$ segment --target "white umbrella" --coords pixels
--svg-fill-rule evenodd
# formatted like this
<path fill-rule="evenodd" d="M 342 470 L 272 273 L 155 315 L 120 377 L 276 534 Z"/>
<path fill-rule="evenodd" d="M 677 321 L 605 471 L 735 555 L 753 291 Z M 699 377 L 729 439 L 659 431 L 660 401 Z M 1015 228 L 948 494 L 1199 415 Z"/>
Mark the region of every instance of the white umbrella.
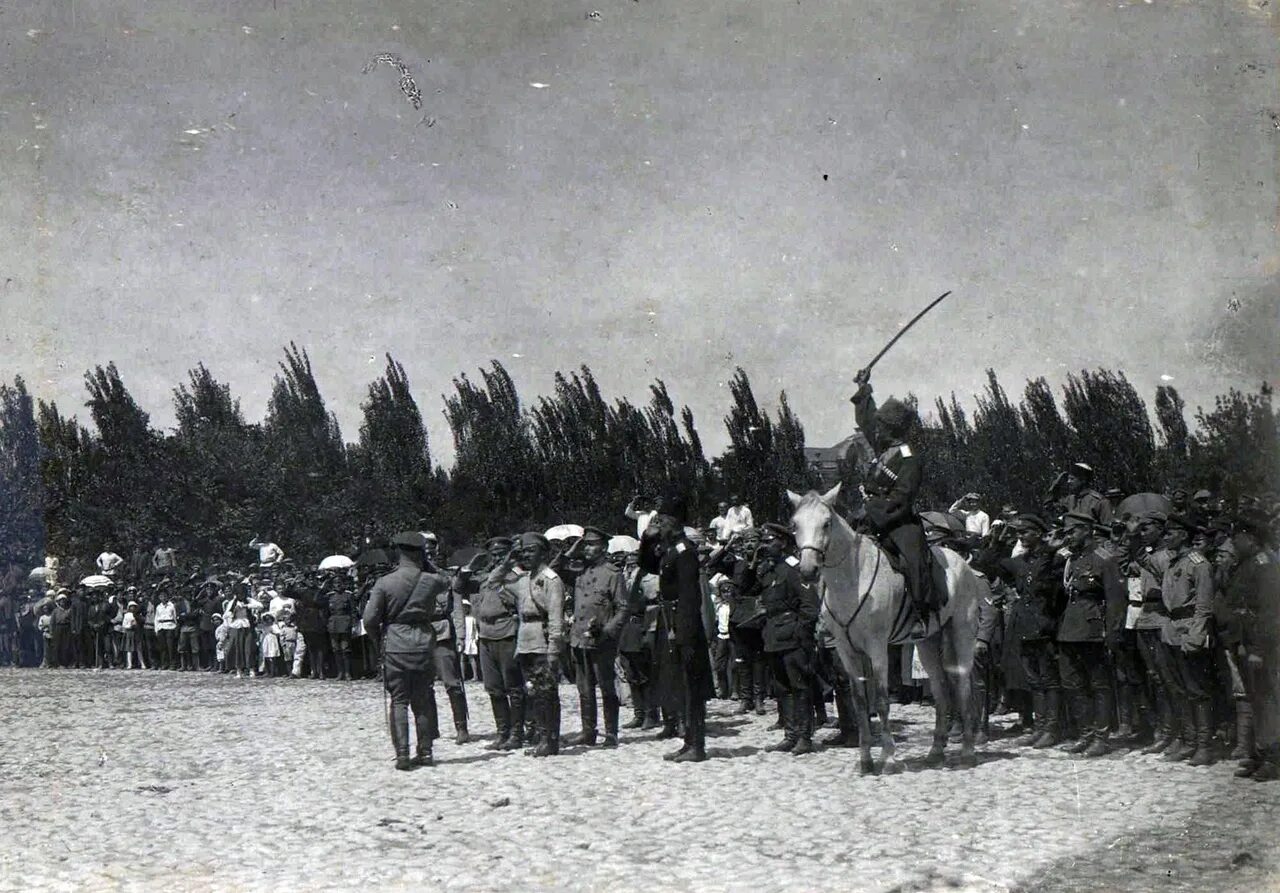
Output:
<path fill-rule="evenodd" d="M 103 575 L 91 575 L 84 578 L 80 581 L 80 585 L 92 588 L 100 588 L 113 585 L 113 581 L 109 578 Z"/>
<path fill-rule="evenodd" d="M 318 568 L 320 570 L 340 570 L 347 569 L 353 566 L 355 562 L 346 555 L 331 555 L 321 561 Z"/>
<path fill-rule="evenodd" d="M 574 524 L 562 524 L 553 527 L 547 530 L 543 535 L 549 540 L 559 540 L 563 541 L 573 538 L 581 538 L 584 532 L 581 526 Z"/>
<path fill-rule="evenodd" d="M 629 554 L 638 552 L 640 544 L 638 540 L 628 535 L 619 535 L 611 538 L 608 543 L 607 548 L 608 553 L 612 554 L 620 552 Z"/>
<path fill-rule="evenodd" d="M 28 580 L 47 580 L 53 573 L 52 569 L 45 566 L 40 566 L 31 570 L 28 576 Z"/>

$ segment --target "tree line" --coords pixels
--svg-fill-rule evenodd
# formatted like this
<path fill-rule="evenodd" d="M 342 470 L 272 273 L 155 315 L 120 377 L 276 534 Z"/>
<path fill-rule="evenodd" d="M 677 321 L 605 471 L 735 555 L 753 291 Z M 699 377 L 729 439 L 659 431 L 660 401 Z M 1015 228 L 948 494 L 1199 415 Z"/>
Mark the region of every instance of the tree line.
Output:
<path fill-rule="evenodd" d="M 744 369 L 729 382 L 730 405 L 723 419 L 730 443 L 722 455 L 708 458 L 690 408 L 678 405 L 661 379 L 650 385 L 646 404 L 604 396 L 589 367 L 555 375 L 554 391 L 526 405 L 501 362 L 455 378 L 442 403 L 456 455 L 448 472 L 434 463 L 423 417 L 403 366 L 388 354 L 383 374 L 369 384 L 356 440 L 347 443 L 321 392 L 305 350 L 291 343 L 278 366 L 264 420 L 248 421 L 230 388 L 201 363 L 172 392 L 176 428 L 159 432 L 127 388 L 113 362 L 85 373 L 87 420 L 30 395 L 21 377 L 0 388 L 0 561 L 31 567 L 48 554 L 89 557 L 111 543 L 118 551 L 166 543 L 204 562 L 243 563 L 251 536 L 270 537 L 301 559 L 347 550 L 369 523 L 384 533 L 427 522 L 450 546 L 466 545 L 493 533 L 543 527 L 568 520 L 625 531 L 621 509 L 633 495 L 682 491 L 694 519 L 709 520 L 718 501 L 738 494 L 762 521 L 787 517 L 785 492 L 819 485 L 818 475 L 805 459 L 805 430 L 782 392 L 772 414 L 760 406 Z M 926 502 L 944 508 L 961 493 L 976 489 L 992 505 L 1039 506 L 1053 472 L 1074 460 L 1094 466 L 1099 485 L 1131 492 L 1206 487 L 1228 498 L 1280 491 L 1276 414 L 1268 385 L 1251 394 L 1234 390 L 1195 412 L 1189 429 L 1185 403 L 1172 386 L 1157 388 L 1153 413 L 1121 373 L 1100 369 L 1068 376 L 1059 401 L 1044 377 L 1028 382 L 1015 405 L 992 372 L 971 413 L 952 395 L 926 411 L 916 438 L 927 462 Z M 862 470 L 852 459 L 840 471 L 853 492 Z"/>

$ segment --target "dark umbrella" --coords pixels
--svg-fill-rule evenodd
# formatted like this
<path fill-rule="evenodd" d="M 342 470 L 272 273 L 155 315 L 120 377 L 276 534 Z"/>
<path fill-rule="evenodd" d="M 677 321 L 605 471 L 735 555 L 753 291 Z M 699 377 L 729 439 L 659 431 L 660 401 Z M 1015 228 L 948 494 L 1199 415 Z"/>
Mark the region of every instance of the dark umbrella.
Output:
<path fill-rule="evenodd" d="M 447 566 L 452 567 L 462 567 L 468 564 L 476 555 L 480 554 L 483 550 L 476 547 L 464 547 L 456 550 L 450 554 L 447 562 Z"/>
<path fill-rule="evenodd" d="M 1127 515 L 1136 515 L 1151 512 L 1159 512 L 1167 514 L 1173 510 L 1170 500 L 1161 494 L 1147 492 L 1134 494 L 1122 500 L 1115 509 L 1115 516 L 1122 518 Z"/>
<path fill-rule="evenodd" d="M 927 524 L 936 528 L 945 529 L 953 533 L 965 533 L 964 524 L 952 514 L 945 512 L 927 511 L 921 513 L 921 519 Z"/>
<path fill-rule="evenodd" d="M 366 566 L 385 565 L 391 563 L 386 553 L 381 549 L 371 549 L 360 554 L 356 561 L 357 566 Z"/>

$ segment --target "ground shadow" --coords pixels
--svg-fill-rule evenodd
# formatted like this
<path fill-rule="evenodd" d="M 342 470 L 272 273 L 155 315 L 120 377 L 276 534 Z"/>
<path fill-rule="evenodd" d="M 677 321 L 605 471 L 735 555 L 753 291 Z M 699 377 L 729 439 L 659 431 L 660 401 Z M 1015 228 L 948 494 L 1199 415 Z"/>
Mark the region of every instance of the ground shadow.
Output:
<path fill-rule="evenodd" d="M 732 759 L 752 756 L 761 752 L 761 748 L 755 746 L 746 745 L 742 746 L 729 748 L 707 748 L 707 755 L 709 759 Z"/>
<path fill-rule="evenodd" d="M 434 761 L 436 765 L 462 765 L 476 763 L 505 758 L 516 751 L 490 751 L 482 753 L 463 757 L 443 759 L 437 756 Z"/>

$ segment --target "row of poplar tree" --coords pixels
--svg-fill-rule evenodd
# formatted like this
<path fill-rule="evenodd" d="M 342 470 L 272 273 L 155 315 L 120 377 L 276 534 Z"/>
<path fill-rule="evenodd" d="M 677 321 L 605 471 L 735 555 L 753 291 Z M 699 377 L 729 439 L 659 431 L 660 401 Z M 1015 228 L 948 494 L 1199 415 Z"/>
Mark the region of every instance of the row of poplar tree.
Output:
<path fill-rule="evenodd" d="M 744 497 L 760 520 L 784 518 L 786 489 L 803 490 L 820 483 L 804 456 L 805 431 L 782 393 L 773 415 L 760 406 L 743 369 L 730 382 L 731 405 L 724 419 L 731 445 L 720 457 L 707 457 L 689 407 L 677 407 L 663 381 L 653 382 L 645 405 L 604 397 L 589 368 L 556 376 L 554 392 L 526 405 L 501 363 L 454 379 L 443 406 L 456 448 L 454 466 L 447 472 L 433 462 L 422 415 L 402 366 L 388 355 L 384 374 L 369 385 L 357 441 L 347 444 L 320 391 L 306 352 L 290 344 L 278 369 L 264 421 L 247 421 L 229 387 L 199 364 L 173 392 L 176 428 L 158 432 L 126 387 L 113 363 L 85 373 L 89 427 L 51 402 L 34 401 L 20 378 L 0 388 L 0 561 L 30 568 L 46 554 L 89 557 L 110 543 L 120 552 L 166 543 L 206 562 L 244 563 L 251 536 L 271 538 L 300 559 L 348 550 L 369 523 L 384 533 L 426 520 L 452 546 L 468 544 L 494 532 L 538 528 L 570 519 L 625 531 L 621 509 L 634 494 L 686 493 L 691 515 L 705 522 L 730 493 Z M 1060 405 L 1044 378 L 1028 382 L 1018 404 L 1009 399 L 993 371 L 971 414 L 953 396 L 928 410 L 917 439 L 928 462 L 925 502 L 944 509 L 960 492 L 979 490 L 990 505 L 1039 506 L 1053 472 L 1071 461 L 1086 461 L 1097 470 L 1099 486 L 1134 492 L 1204 486 L 1229 498 L 1280 491 L 1276 414 L 1266 385 L 1254 394 L 1233 391 L 1194 413 L 1195 430 L 1188 429 L 1185 404 L 1173 388 L 1161 386 L 1155 396 L 1154 417 L 1124 375 L 1100 369 L 1067 377 Z M 840 473 L 853 492 L 861 472 L 851 461 Z"/>

